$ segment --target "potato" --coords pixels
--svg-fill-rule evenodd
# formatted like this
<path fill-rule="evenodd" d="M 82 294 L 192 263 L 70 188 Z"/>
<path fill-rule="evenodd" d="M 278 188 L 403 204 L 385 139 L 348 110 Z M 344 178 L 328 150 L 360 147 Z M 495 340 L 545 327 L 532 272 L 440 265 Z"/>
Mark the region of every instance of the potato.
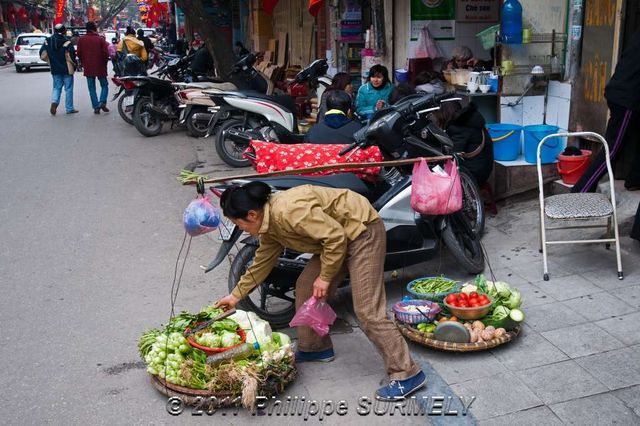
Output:
<path fill-rule="evenodd" d="M 479 332 L 475 330 L 471 330 L 470 333 L 470 343 L 474 343 L 477 342 L 478 338 Z"/>
<path fill-rule="evenodd" d="M 506 330 L 503 328 L 497 328 L 494 333 L 494 337 L 497 338 L 502 337 L 506 335 Z"/>
<path fill-rule="evenodd" d="M 481 321 L 477 320 L 473 322 L 472 327 L 475 330 L 479 330 L 481 331 L 485 329 L 485 326 Z"/>
<path fill-rule="evenodd" d="M 495 332 L 495 327 L 493 326 L 488 326 L 484 329 L 487 330 L 489 330 L 493 332 Z"/>
<path fill-rule="evenodd" d="M 473 331 L 473 328 L 471 323 L 464 323 L 463 325 L 466 329 L 470 331 L 470 332 Z"/>

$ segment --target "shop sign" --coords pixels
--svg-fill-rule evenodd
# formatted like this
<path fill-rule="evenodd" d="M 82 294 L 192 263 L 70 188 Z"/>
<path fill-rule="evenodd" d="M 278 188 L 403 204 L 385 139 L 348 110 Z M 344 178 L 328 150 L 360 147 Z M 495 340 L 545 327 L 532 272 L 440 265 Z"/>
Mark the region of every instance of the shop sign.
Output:
<path fill-rule="evenodd" d="M 457 0 L 456 9 L 456 22 L 469 22 L 494 23 L 499 21 L 500 2 L 497 0 Z"/>
<path fill-rule="evenodd" d="M 455 0 L 411 0 L 411 40 L 417 40 L 422 29 L 427 26 L 434 39 L 453 39 L 455 34 Z"/>

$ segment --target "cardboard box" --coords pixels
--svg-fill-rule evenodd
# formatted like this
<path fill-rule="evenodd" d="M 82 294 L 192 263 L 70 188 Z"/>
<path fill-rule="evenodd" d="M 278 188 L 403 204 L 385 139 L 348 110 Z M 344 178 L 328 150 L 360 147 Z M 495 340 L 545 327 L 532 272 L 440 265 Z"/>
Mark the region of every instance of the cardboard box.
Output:
<path fill-rule="evenodd" d="M 264 36 L 267 38 L 273 37 L 273 23 L 272 16 L 261 10 L 254 10 L 252 13 L 252 34 L 255 36 Z"/>

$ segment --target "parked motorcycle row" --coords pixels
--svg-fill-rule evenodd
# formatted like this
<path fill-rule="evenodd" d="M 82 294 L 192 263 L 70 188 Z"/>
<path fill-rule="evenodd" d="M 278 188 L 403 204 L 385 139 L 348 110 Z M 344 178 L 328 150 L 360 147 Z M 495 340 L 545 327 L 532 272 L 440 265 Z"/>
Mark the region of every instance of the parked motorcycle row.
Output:
<path fill-rule="evenodd" d="M 141 75 L 113 78 L 121 88 L 117 95 L 120 115 L 146 137 L 160 134 L 164 124 L 184 125 L 191 136 L 213 138 L 216 151 L 222 160 L 234 167 L 247 166 L 258 161 L 246 149 L 252 140 L 289 144 L 302 142 L 303 136 L 298 131 L 293 99 L 287 95 L 274 95 L 273 84 L 254 68 L 255 55 L 249 54 L 238 61 L 230 72 L 246 80 L 249 90 L 239 90 L 231 83 L 200 78 L 190 72 L 190 57 L 171 58 L 151 76 Z M 328 176 L 271 178 L 259 179 L 279 191 L 309 183 L 327 187 L 348 188 L 367 197 L 383 219 L 387 235 L 387 253 L 384 270 L 397 269 L 426 261 L 435 256 L 444 244 L 462 269 L 474 275 L 484 270 L 484 254 L 480 241 L 484 227 L 484 207 L 477 184 L 471 174 L 461 168 L 460 173 L 463 190 L 463 209 L 452 214 L 437 216 L 420 215 L 411 209 L 411 166 L 384 168 L 375 183 L 365 182 L 352 173 L 342 173 Z M 354 142 L 339 154 L 347 155 L 354 150 L 377 146 L 385 160 L 390 160 L 454 154 L 452 140 L 430 120 L 430 114 L 438 110 L 441 101 L 453 98 L 450 94 L 438 96 L 417 94 L 405 98 L 396 104 L 375 113 L 364 127 L 354 135 Z M 277 327 L 288 324 L 295 310 L 293 293 L 296 280 L 309 259 L 309 255 L 285 249 L 271 275 L 240 303 L 243 309 L 251 310 Z M 252 262 L 259 244 L 259 240 L 251 236 L 240 241 L 241 229 L 227 223 L 221 248 L 206 270 L 211 271 L 225 261 L 233 247 L 241 246 L 231 265 L 228 281 L 230 291 Z M 293 84 L 307 84 L 315 88 L 319 99 L 329 83 L 326 60 L 316 60 L 298 74 Z M 227 185 L 218 185 L 211 190 L 219 196 Z"/>

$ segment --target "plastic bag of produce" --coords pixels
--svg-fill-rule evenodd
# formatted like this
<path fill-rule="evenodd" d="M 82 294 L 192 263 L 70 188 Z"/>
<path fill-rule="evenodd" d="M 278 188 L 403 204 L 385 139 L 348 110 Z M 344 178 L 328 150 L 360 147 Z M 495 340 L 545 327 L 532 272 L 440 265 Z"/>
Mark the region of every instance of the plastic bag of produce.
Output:
<path fill-rule="evenodd" d="M 312 297 L 306 301 L 296 313 L 289 325 L 292 327 L 301 326 L 307 326 L 312 328 L 318 335 L 323 336 L 327 335 L 329 331 L 329 327 L 335 320 L 337 316 L 331 307 L 326 302 L 320 301 L 314 297 Z"/>
<path fill-rule="evenodd" d="M 220 222 L 220 215 L 218 211 L 211 203 L 209 197 L 195 198 L 186 208 L 183 215 L 183 221 L 186 232 L 191 236 L 196 236 L 213 231 L 217 228 Z"/>
<path fill-rule="evenodd" d="M 445 165 L 444 169 L 441 173 L 437 173 L 430 170 L 426 160 L 422 160 L 414 164 L 412 179 L 411 196 L 410 201 L 412 209 L 419 213 L 427 215 L 444 215 L 454 213 L 462 208 L 462 188 L 457 166 L 454 160 L 449 160 Z"/>

